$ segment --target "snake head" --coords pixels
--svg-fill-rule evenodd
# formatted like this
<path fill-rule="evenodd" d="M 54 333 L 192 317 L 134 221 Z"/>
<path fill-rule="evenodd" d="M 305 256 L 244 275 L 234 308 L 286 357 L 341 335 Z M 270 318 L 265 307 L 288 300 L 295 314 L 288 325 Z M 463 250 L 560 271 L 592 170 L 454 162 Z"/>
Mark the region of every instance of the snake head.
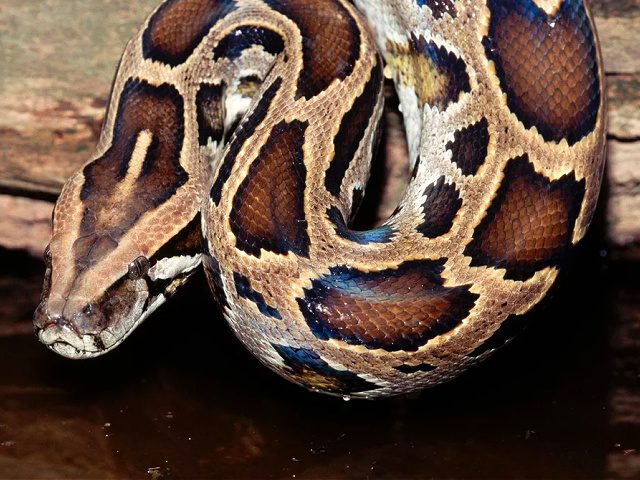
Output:
<path fill-rule="evenodd" d="M 40 341 L 56 352 L 68 358 L 87 358 L 104 354 L 118 345 L 158 307 L 182 285 L 193 272 L 200 262 L 200 255 L 171 257 L 151 260 L 141 255 L 128 264 L 125 272 L 114 269 L 114 275 L 110 277 L 111 286 L 98 292 L 93 286 L 103 283 L 99 277 L 105 273 L 84 272 L 76 276 L 66 288 L 62 288 L 60 283 L 62 275 L 57 274 L 55 260 L 48 249 L 44 256 L 47 263 L 42 299 L 34 315 L 34 324 Z"/>
<path fill-rule="evenodd" d="M 84 228 L 91 233 L 82 236 L 72 235 L 75 229 L 64 223 L 74 220 L 65 210 L 65 193 L 63 192 L 54 216 L 52 239 L 45 252 L 46 271 L 42 296 L 34 316 L 34 325 L 39 339 L 52 350 L 68 358 L 86 358 L 101 355 L 117 346 L 179 287 L 193 273 L 200 262 L 200 222 L 198 214 L 186 225 L 172 226 L 156 233 L 147 231 L 146 238 L 134 234 L 134 229 L 124 233 Z M 81 212 L 81 219 L 87 218 L 87 212 Z"/>
<path fill-rule="evenodd" d="M 48 250 L 47 283 L 41 303 L 35 314 L 35 326 L 40 340 L 56 352 L 71 358 L 85 358 L 103 354 L 118 345 L 192 273 L 200 262 L 201 250 L 199 209 L 201 204 L 200 194 L 189 181 L 198 183 L 201 172 L 199 150 L 183 154 L 184 132 L 184 102 L 177 89 L 168 84 L 154 85 L 142 80 L 128 79 L 117 92 L 117 108 L 109 108 L 94 158 L 90 160 L 65 183 L 54 210 L 52 239 Z"/>
<path fill-rule="evenodd" d="M 35 313 L 34 322 L 39 339 L 53 350 L 66 357 L 73 358 L 91 357 L 107 352 L 123 340 L 153 309 L 151 283 L 149 276 L 150 262 L 146 257 L 140 256 L 130 263 L 127 274 L 121 276 L 108 288 L 100 294 L 91 295 L 89 286 L 101 283 L 95 276 L 86 271 L 78 274 L 66 288 L 61 288 L 59 271 L 54 273 L 51 245 L 45 252 L 46 271 L 42 299 Z"/>

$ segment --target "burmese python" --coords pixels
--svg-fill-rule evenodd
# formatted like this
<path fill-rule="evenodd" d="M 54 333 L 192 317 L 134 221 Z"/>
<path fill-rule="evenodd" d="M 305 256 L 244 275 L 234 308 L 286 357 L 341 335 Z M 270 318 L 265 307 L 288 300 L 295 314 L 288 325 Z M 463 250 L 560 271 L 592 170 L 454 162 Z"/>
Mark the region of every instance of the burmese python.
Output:
<path fill-rule="evenodd" d="M 40 340 L 59 353 L 72 358 L 97 356 L 117 346 L 203 262 L 210 285 L 235 333 L 261 362 L 290 380 L 317 391 L 371 397 L 407 392 L 446 381 L 508 341 L 509 326 L 541 299 L 555 280 L 562 257 L 584 234 L 594 211 L 603 172 L 604 124 L 603 77 L 595 32 L 587 6 L 580 0 L 354 0 L 355 6 L 345 0 L 167 0 L 152 14 L 126 48 L 113 84 L 107 116 L 94 157 L 66 183 L 55 208 L 52 240 L 46 252 L 47 270 L 43 298 L 34 319 Z M 363 194 L 383 106 L 381 87 L 385 75 L 394 80 L 406 126 L 412 175 L 404 199 L 386 223 L 366 232 L 349 227 Z"/>

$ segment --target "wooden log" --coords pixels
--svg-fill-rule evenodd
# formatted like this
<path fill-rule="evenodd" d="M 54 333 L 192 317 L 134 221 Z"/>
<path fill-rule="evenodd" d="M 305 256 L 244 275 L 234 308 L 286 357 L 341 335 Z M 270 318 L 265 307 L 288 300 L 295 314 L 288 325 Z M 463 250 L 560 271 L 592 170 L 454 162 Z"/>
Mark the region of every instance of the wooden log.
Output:
<path fill-rule="evenodd" d="M 49 0 L 45 3 L 5 0 L 0 6 L 0 50 L 4 54 L 0 91 L 0 192 L 5 194 L 0 200 L 0 244 L 12 248 L 24 248 L 39 255 L 47 241 L 47 228 L 43 226 L 55 198 L 66 178 L 89 158 L 98 136 L 113 74 L 125 43 L 148 13 L 157 5 L 158 0 L 112 0 L 108 2 L 79 0 Z M 640 141 L 640 50 L 636 35 L 640 28 L 640 0 L 591 0 L 601 42 L 607 78 L 609 109 L 608 196 L 606 200 L 606 231 L 609 245 L 624 258 L 640 256 Z M 404 178 L 398 165 L 388 164 L 385 169 L 394 173 L 395 183 L 388 184 L 389 195 L 384 195 L 378 211 L 381 217 L 388 213 L 402 188 L 397 184 Z M 391 155 L 389 162 L 397 161 L 398 156 Z M 399 150 L 392 146 L 386 150 Z"/>

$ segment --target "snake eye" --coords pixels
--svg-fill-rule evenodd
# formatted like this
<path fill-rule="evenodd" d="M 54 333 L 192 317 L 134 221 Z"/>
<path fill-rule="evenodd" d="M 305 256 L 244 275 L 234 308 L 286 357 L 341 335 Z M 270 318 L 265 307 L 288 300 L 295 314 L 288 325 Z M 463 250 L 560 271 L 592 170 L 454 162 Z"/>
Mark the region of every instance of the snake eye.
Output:
<path fill-rule="evenodd" d="M 150 267 L 149 260 L 144 256 L 138 256 L 134 261 L 129 264 L 128 269 L 128 275 L 131 280 L 138 280 L 144 277 L 148 272 Z"/>

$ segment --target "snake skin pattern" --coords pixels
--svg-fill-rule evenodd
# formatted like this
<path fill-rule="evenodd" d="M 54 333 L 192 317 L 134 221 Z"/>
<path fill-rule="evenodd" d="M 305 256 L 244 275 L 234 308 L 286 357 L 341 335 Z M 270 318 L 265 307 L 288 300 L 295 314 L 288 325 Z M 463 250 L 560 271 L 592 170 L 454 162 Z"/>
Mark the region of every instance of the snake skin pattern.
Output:
<path fill-rule="evenodd" d="M 603 78 L 597 40 L 587 7 L 582 0 L 355 0 L 354 5 L 344 0 L 167 0 L 152 14 L 126 48 L 113 85 L 107 117 L 94 157 L 66 183 L 56 206 L 43 297 L 34 319 L 40 340 L 65 357 L 78 358 L 99 355 L 117 346 L 203 263 L 210 285 L 237 337 L 260 361 L 287 379 L 318 392 L 372 398 L 412 391 L 447 381 L 509 341 L 513 327 L 549 290 L 568 251 L 584 236 L 595 207 L 603 173 L 604 125 Z M 365 188 L 383 106 L 381 85 L 386 76 L 394 81 L 405 122 L 412 174 L 404 199 L 386 223 L 366 232 L 349 228 Z"/>

